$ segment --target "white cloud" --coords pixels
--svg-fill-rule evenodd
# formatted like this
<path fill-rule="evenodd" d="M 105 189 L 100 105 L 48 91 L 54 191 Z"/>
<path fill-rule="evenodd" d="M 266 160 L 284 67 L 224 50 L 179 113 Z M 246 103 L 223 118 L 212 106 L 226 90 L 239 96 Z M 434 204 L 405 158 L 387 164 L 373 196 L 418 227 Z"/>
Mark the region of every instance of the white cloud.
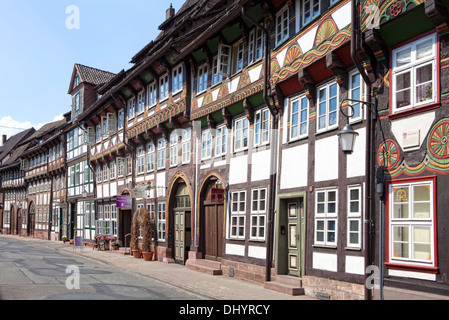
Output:
<path fill-rule="evenodd" d="M 34 124 L 30 121 L 21 122 L 13 119 L 11 116 L 5 116 L 0 119 L 0 137 L 6 135 L 8 140 L 12 136 L 17 134 L 22 131 L 28 129 L 32 127 L 37 130 L 42 127 L 45 123 L 38 122 L 37 124 Z M 57 121 L 63 119 L 63 114 L 58 114 L 60 115 L 55 116 L 52 120 L 47 122 L 52 122 Z M 0 146 L 2 142 L 0 139 Z"/>

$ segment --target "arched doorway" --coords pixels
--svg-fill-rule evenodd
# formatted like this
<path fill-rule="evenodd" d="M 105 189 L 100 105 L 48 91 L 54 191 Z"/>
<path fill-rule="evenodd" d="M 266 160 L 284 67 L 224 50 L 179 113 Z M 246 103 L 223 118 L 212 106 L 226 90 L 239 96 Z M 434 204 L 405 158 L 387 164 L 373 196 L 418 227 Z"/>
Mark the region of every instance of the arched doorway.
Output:
<path fill-rule="evenodd" d="M 22 225 L 23 221 L 22 216 L 22 210 L 19 204 L 19 209 L 17 211 L 17 224 L 16 231 L 18 235 L 20 235 L 22 230 Z"/>
<path fill-rule="evenodd" d="M 117 229 L 118 235 L 118 241 L 121 242 L 121 245 L 127 247 L 130 245 L 131 236 L 132 214 L 132 204 L 131 195 L 128 189 L 124 189 L 120 195 L 120 199 L 116 200 L 117 207 L 118 211 L 118 231 Z"/>
<path fill-rule="evenodd" d="M 28 218 L 27 235 L 30 236 L 34 236 L 35 226 L 35 207 L 34 202 L 31 202 L 29 206 L 28 213 Z"/>
<path fill-rule="evenodd" d="M 10 234 L 16 234 L 17 230 L 17 212 L 14 205 L 11 205 L 10 210 Z"/>
<path fill-rule="evenodd" d="M 200 249 L 203 253 L 205 259 L 221 261 L 223 253 L 224 224 L 225 218 L 225 213 L 224 196 L 225 192 L 223 184 L 219 183 L 220 179 L 215 176 L 211 176 L 204 182 L 200 195 Z"/>
<path fill-rule="evenodd" d="M 172 187 L 172 195 L 169 202 L 171 210 L 170 209 L 171 218 L 170 216 L 171 229 L 174 230 L 173 239 L 173 257 L 176 263 L 184 264 L 187 258 L 187 254 L 190 250 L 192 234 L 191 230 L 191 200 L 188 186 L 183 179 L 178 178 Z"/>

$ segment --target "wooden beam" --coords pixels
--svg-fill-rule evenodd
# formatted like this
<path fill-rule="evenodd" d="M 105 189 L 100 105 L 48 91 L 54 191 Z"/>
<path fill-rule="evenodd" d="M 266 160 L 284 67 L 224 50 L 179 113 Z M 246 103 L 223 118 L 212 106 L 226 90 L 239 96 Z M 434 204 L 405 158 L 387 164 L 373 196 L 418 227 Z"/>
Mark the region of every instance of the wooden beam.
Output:
<path fill-rule="evenodd" d="M 300 83 L 306 90 L 306 97 L 310 100 L 315 101 L 316 97 L 316 86 L 314 81 L 310 75 L 304 67 L 303 67 L 298 70 L 298 79 Z"/>

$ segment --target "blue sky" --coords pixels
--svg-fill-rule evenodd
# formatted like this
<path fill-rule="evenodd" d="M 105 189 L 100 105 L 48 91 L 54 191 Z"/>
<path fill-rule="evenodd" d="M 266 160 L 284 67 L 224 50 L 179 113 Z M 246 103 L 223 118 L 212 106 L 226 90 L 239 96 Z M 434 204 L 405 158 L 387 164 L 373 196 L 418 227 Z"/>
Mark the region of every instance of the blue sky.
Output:
<path fill-rule="evenodd" d="M 177 13 L 185 0 L 160 1 L 154 0 L 38 0 L 0 0 L 0 135 L 7 134 L 8 138 L 21 130 L 4 128 L 5 126 L 22 128 L 39 127 L 58 118 L 64 113 L 70 110 L 71 101 L 68 91 L 70 79 L 74 64 L 78 63 L 115 73 L 131 67 L 129 63 L 132 57 L 159 34 L 158 26 L 165 20 L 165 13 L 171 3 Z M 66 20 L 71 21 L 73 11 L 66 13 L 66 8 L 73 5 L 79 8 L 79 29 L 67 29 Z"/>

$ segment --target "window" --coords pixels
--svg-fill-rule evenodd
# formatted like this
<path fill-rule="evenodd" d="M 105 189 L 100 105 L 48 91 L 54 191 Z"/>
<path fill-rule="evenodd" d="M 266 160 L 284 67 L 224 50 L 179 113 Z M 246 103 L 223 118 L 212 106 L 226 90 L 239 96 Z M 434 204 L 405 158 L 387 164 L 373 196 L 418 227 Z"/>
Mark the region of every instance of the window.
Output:
<path fill-rule="evenodd" d="M 158 241 L 165 241 L 166 231 L 166 203 L 164 202 L 158 202 L 157 223 L 157 237 Z"/>
<path fill-rule="evenodd" d="M 97 183 L 101 183 L 102 181 L 103 176 L 102 175 L 101 167 L 99 165 L 96 169 L 96 179 Z"/>
<path fill-rule="evenodd" d="M 182 162 L 183 164 L 187 163 L 191 163 L 190 162 L 191 155 L 190 157 L 191 149 L 191 128 L 186 128 L 183 130 L 182 139 Z"/>
<path fill-rule="evenodd" d="M 157 166 L 158 169 L 162 169 L 165 168 L 166 152 L 166 143 L 165 138 L 162 138 L 158 140 L 158 145 Z"/>
<path fill-rule="evenodd" d="M 110 165 L 110 179 L 112 180 L 116 178 L 116 164 L 115 162 L 111 162 Z"/>
<path fill-rule="evenodd" d="M 128 105 L 128 120 L 133 119 L 135 115 L 136 101 L 136 97 L 129 99 L 127 103 Z"/>
<path fill-rule="evenodd" d="M 265 240 L 265 232 L 266 210 L 266 194 L 267 189 L 265 188 L 252 189 L 251 212 L 251 231 L 250 238 L 254 240 Z"/>
<path fill-rule="evenodd" d="M 236 191 L 231 193 L 231 223 L 230 238 L 235 239 L 245 239 L 245 222 L 246 210 L 245 206 L 246 196 L 246 191 Z"/>
<path fill-rule="evenodd" d="M 80 92 L 78 92 L 75 94 L 74 101 L 74 105 L 75 111 L 78 111 L 80 108 Z"/>
<path fill-rule="evenodd" d="M 178 136 L 175 129 L 175 131 L 171 133 L 170 138 L 170 167 L 175 166 L 178 164 Z"/>
<path fill-rule="evenodd" d="M 226 155 L 227 149 L 227 128 L 226 126 L 222 126 L 217 128 L 216 133 L 216 137 L 215 142 L 216 140 L 216 146 L 215 155 L 218 156 L 222 155 L 220 156 Z"/>
<path fill-rule="evenodd" d="M 248 146 L 248 134 L 249 123 L 248 119 L 246 117 L 235 120 L 234 127 L 234 151 L 240 151 L 246 149 Z"/>
<path fill-rule="evenodd" d="M 269 141 L 269 128 L 270 116 L 268 108 L 262 110 L 260 110 L 255 113 L 254 128 L 254 145 L 258 146 L 259 145 L 267 144 Z"/>
<path fill-rule="evenodd" d="M 259 60 L 262 59 L 263 53 L 263 33 L 261 29 L 257 28 L 251 31 L 249 35 L 248 54 L 248 59 L 249 64 L 250 64 Z"/>
<path fill-rule="evenodd" d="M 244 57 L 244 45 L 243 41 L 240 41 L 234 45 L 233 48 L 234 59 L 233 62 L 233 72 L 236 73 L 242 70 L 243 69 Z"/>
<path fill-rule="evenodd" d="M 159 79 L 159 97 L 161 101 L 167 98 L 168 98 L 169 92 L 169 76 L 170 75 L 166 74 Z"/>
<path fill-rule="evenodd" d="M 316 194 L 315 213 L 315 244 L 327 245 L 336 246 L 337 242 L 337 189 L 325 189 L 323 190 L 317 190 Z"/>
<path fill-rule="evenodd" d="M 172 90 L 174 93 L 182 90 L 183 81 L 182 66 L 183 65 L 181 65 L 174 69 L 173 68 L 172 75 L 173 88 Z"/>
<path fill-rule="evenodd" d="M 201 158 L 202 160 L 207 159 L 209 159 L 211 156 L 212 142 L 212 136 L 210 130 L 207 130 L 202 133 L 202 149 Z"/>
<path fill-rule="evenodd" d="M 338 86 L 335 81 L 322 86 L 318 91 L 318 115 L 317 119 L 318 123 L 318 131 L 324 131 L 329 129 L 336 128 L 338 124 L 337 122 L 338 100 Z"/>
<path fill-rule="evenodd" d="M 125 158 L 118 158 L 117 161 L 117 176 L 119 177 L 123 177 L 125 173 Z"/>
<path fill-rule="evenodd" d="M 129 155 L 126 159 L 126 173 L 127 175 L 131 175 L 132 173 L 132 168 L 133 166 L 132 161 L 132 157 L 130 156 Z"/>
<path fill-rule="evenodd" d="M 108 220 L 109 218 L 110 220 L 110 206 L 108 205 L 104 205 L 104 219 Z"/>
<path fill-rule="evenodd" d="M 208 69 L 207 64 L 203 64 L 205 65 L 200 66 L 198 70 L 197 89 L 197 93 L 199 93 L 206 90 L 207 88 L 208 77 L 207 79 Z"/>
<path fill-rule="evenodd" d="M 434 240 L 435 221 L 434 218 L 434 181 L 423 180 L 414 182 L 400 182 L 389 185 L 388 224 L 388 255 L 389 263 L 402 264 L 416 266 L 435 266 L 435 248 L 436 244 Z"/>
<path fill-rule="evenodd" d="M 219 63 L 218 56 L 216 56 L 213 58 L 212 75 L 212 85 L 214 85 L 222 81 L 223 77 L 223 75 L 219 70 Z"/>
<path fill-rule="evenodd" d="M 303 9 L 302 18 L 303 26 L 309 23 L 316 17 L 320 15 L 320 1 L 318 0 L 303 0 Z"/>
<path fill-rule="evenodd" d="M 220 76 L 227 75 L 229 75 L 230 71 L 231 61 L 231 53 L 232 47 L 228 45 L 220 44 L 218 50 L 217 69 L 218 73 Z M 219 80 L 220 81 L 222 80 L 222 76 Z M 215 71 L 214 73 L 214 80 L 215 78 Z M 214 84 L 218 82 L 218 81 L 213 83 Z"/>
<path fill-rule="evenodd" d="M 149 212 L 150 219 L 155 219 L 155 206 L 154 202 L 147 202 L 146 207 L 147 205 L 147 209 Z"/>
<path fill-rule="evenodd" d="M 286 5 L 281 11 L 277 13 L 276 18 L 276 46 L 277 46 L 284 42 L 289 36 L 289 15 L 288 8 Z"/>
<path fill-rule="evenodd" d="M 361 193 L 361 186 L 349 186 L 348 189 L 347 202 L 348 200 L 347 207 L 347 246 L 352 247 L 361 248 L 361 214 L 362 210 Z"/>
<path fill-rule="evenodd" d="M 145 151 L 142 147 L 138 147 L 140 148 L 137 148 L 137 174 L 141 174 L 144 173 L 145 169 Z"/>
<path fill-rule="evenodd" d="M 148 86 L 147 91 L 148 98 L 147 99 L 149 108 L 157 104 L 157 83 L 155 82 Z"/>
<path fill-rule="evenodd" d="M 123 129 L 124 125 L 124 110 L 122 109 L 121 108 L 118 112 L 118 130 Z"/>
<path fill-rule="evenodd" d="M 143 112 L 145 108 L 145 92 L 143 89 L 142 91 L 138 93 L 137 100 L 137 114 L 143 113 Z"/>
<path fill-rule="evenodd" d="M 392 51 L 392 77 L 393 81 L 392 88 L 392 97 L 393 113 L 428 104 L 436 101 L 436 36 L 433 34 L 396 49 Z"/>
<path fill-rule="evenodd" d="M 349 74 L 349 98 L 355 100 L 362 100 L 363 96 L 362 95 L 362 88 L 361 77 L 359 73 L 357 72 L 353 72 Z M 361 111 L 361 104 L 359 103 L 351 102 L 352 101 L 349 102 L 352 107 L 352 109 L 348 111 L 348 115 L 352 115 L 351 119 L 356 120 L 361 119 L 362 116 Z"/>
<path fill-rule="evenodd" d="M 147 171 L 152 171 L 154 170 L 155 158 L 155 148 L 154 143 L 151 142 L 147 144 Z"/>
<path fill-rule="evenodd" d="M 302 96 L 297 99 L 292 101 L 291 105 L 290 124 L 290 140 L 292 140 L 303 137 L 307 136 L 308 132 L 308 108 L 309 102 L 307 96 Z"/>

